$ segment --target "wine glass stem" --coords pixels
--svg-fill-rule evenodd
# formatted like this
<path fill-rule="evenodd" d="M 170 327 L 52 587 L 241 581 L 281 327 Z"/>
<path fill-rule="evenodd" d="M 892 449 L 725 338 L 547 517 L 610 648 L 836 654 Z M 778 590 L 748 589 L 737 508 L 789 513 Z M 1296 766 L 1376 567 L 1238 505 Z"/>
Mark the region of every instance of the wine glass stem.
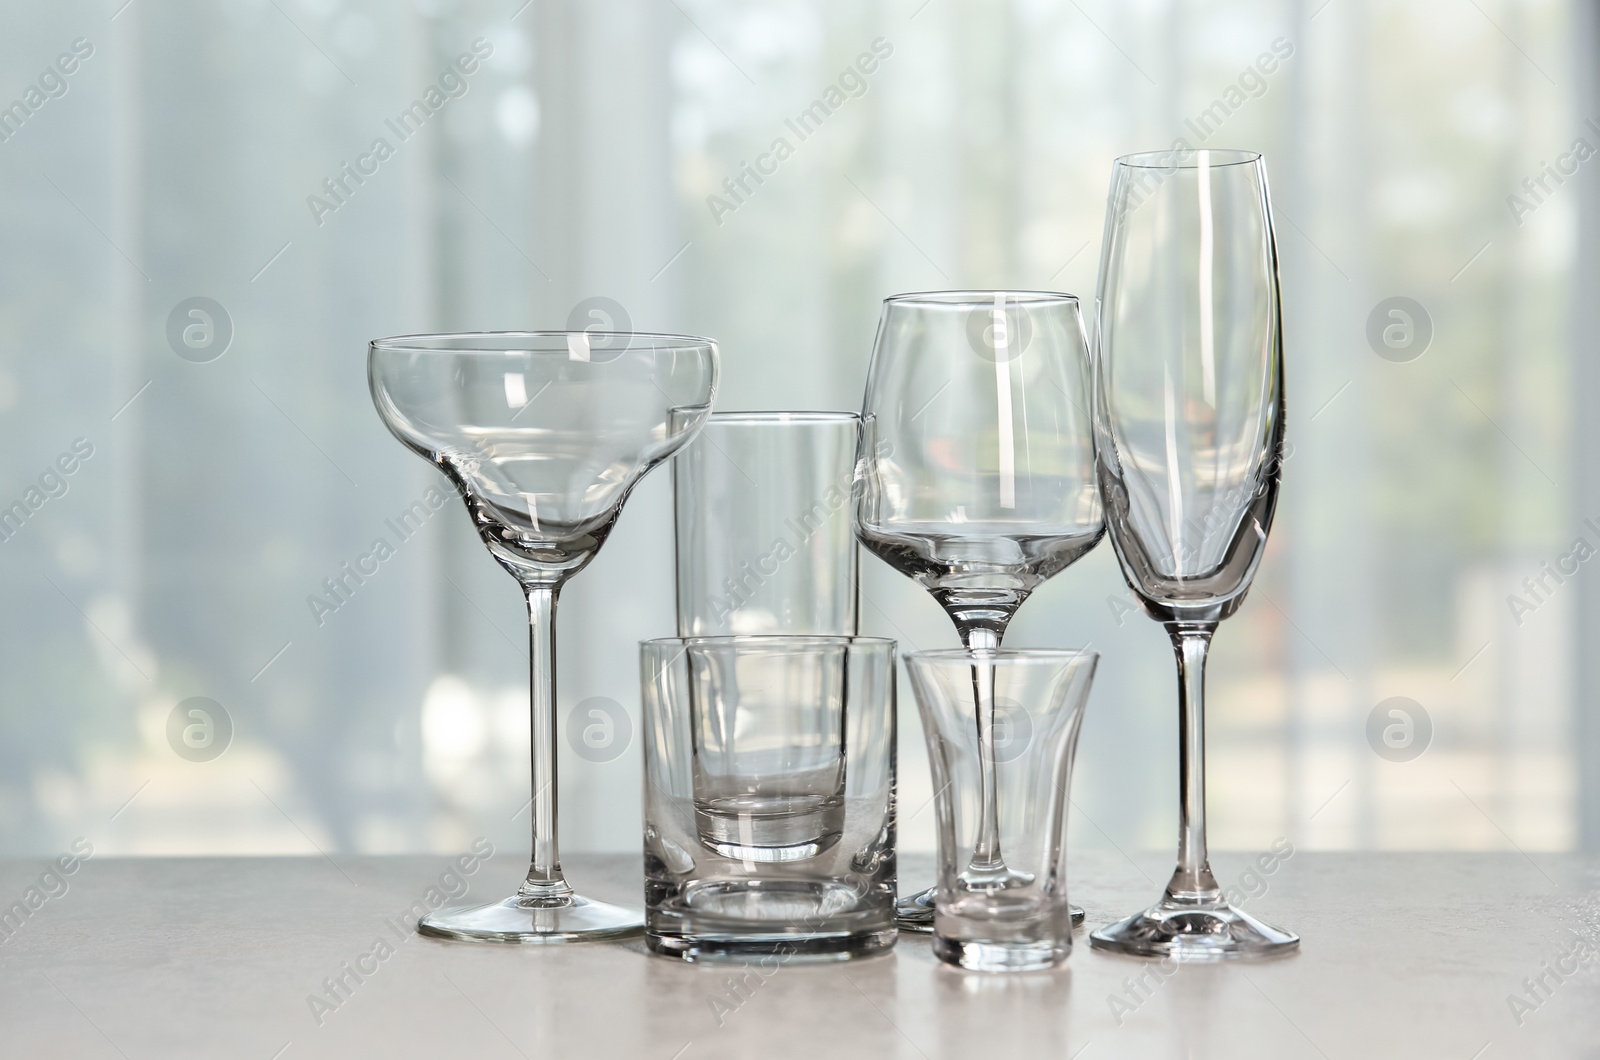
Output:
<path fill-rule="evenodd" d="M 519 899 L 562 905 L 573 893 L 564 878 L 560 866 L 557 835 L 556 687 L 555 622 L 558 585 L 529 585 L 525 586 L 530 624 L 530 705 L 532 797 L 531 802 L 532 856 L 527 878 L 519 889 Z"/>
<path fill-rule="evenodd" d="M 1204 713 L 1204 683 L 1206 659 L 1215 624 L 1173 624 L 1167 626 L 1176 655 L 1179 680 L 1180 742 L 1180 835 L 1177 867 L 1167 889 L 1167 898 L 1187 903 L 1216 902 L 1221 893 L 1208 864 L 1205 806 Z"/>
<path fill-rule="evenodd" d="M 972 858 L 972 868 L 978 870 L 997 870 L 1003 868 L 998 826 L 997 783 L 994 737 L 995 708 L 994 695 L 994 666 L 983 657 L 998 647 L 1001 636 L 993 629 L 974 627 L 962 632 L 967 651 L 973 655 L 972 672 L 978 737 L 981 798 L 979 830 Z"/>

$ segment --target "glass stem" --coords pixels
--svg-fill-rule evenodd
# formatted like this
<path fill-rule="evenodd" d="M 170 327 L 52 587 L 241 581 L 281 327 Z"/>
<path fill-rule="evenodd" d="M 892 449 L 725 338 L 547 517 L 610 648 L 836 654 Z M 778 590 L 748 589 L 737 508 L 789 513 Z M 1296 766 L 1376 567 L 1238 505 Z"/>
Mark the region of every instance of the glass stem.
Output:
<path fill-rule="evenodd" d="M 1220 890 L 1208 864 L 1205 808 L 1204 685 L 1206 658 L 1216 623 L 1194 625 L 1173 623 L 1166 626 L 1176 654 L 1179 680 L 1180 742 L 1180 836 L 1177 866 L 1167 888 L 1167 899 L 1186 904 L 1209 904 L 1220 900 Z"/>
<path fill-rule="evenodd" d="M 1000 847 L 994 735 L 995 711 L 994 693 L 995 677 L 993 664 L 983 658 L 984 653 L 993 652 L 999 645 L 1000 635 L 989 628 L 975 627 L 963 632 L 965 648 L 973 655 L 972 671 L 978 742 L 981 794 L 979 829 L 970 868 L 981 873 L 1004 869 Z"/>
<path fill-rule="evenodd" d="M 532 803 L 531 807 L 532 855 L 527 877 L 517 894 L 524 904 L 564 905 L 573 894 L 560 869 L 557 835 L 557 804 L 555 611 L 559 587 L 554 585 L 525 585 L 530 627 L 530 706 Z"/>

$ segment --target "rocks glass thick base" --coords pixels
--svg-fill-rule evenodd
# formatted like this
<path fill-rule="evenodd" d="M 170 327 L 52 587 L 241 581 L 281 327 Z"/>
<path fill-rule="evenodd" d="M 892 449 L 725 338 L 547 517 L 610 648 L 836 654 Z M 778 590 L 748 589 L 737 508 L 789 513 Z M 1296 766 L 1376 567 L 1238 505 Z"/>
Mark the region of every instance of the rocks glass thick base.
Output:
<path fill-rule="evenodd" d="M 646 940 L 652 952 L 689 961 L 720 959 L 847 959 L 885 951 L 894 944 L 895 842 L 894 642 L 844 637 L 751 636 L 664 639 L 641 644 L 641 677 L 644 691 Z"/>
<path fill-rule="evenodd" d="M 938 850 L 933 949 L 940 960 L 969 970 L 1022 971 L 1048 968 L 1065 961 L 1072 947 L 1072 912 L 1067 893 L 1066 830 L 1074 752 L 1098 656 L 1089 651 L 997 650 L 913 652 L 905 658 L 926 735 L 935 792 Z"/>

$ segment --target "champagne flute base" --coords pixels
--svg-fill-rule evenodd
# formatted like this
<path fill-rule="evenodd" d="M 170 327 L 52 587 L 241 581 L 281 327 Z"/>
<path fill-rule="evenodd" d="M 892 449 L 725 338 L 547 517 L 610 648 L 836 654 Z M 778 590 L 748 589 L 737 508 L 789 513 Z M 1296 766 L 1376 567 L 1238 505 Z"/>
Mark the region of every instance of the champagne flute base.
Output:
<path fill-rule="evenodd" d="M 422 917 L 417 926 L 418 934 L 457 941 L 524 944 L 567 943 L 625 938 L 643 933 L 644 919 L 642 911 L 606 904 L 574 895 L 558 904 L 534 904 L 516 896 L 495 903 L 444 908 Z"/>
<path fill-rule="evenodd" d="M 1140 957 L 1173 958 L 1179 961 L 1219 962 L 1228 960 L 1268 958 L 1297 951 L 1299 936 L 1267 924 L 1224 902 L 1198 904 L 1164 900 L 1147 910 L 1091 933 L 1090 940 L 1094 949 Z"/>

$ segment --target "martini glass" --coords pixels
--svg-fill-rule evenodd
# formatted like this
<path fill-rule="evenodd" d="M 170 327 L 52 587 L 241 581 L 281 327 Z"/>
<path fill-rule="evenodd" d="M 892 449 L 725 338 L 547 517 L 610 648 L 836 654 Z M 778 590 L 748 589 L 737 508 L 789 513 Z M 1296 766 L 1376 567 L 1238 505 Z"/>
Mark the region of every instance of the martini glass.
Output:
<path fill-rule="evenodd" d="M 1008 867 L 999 841 L 996 762 L 1023 752 L 1015 725 L 1020 704 L 995 700 L 994 658 L 1008 624 L 1032 591 L 1095 547 L 1105 529 L 1096 487 L 1089 396 L 1090 363 L 1078 300 L 1071 295 L 1039 292 L 966 291 L 898 295 L 885 300 L 864 396 L 855 519 L 859 542 L 891 566 L 921 584 L 948 613 L 971 659 L 972 717 L 980 753 L 982 806 L 974 851 L 961 877 L 965 888 L 996 893 L 1032 885 L 1032 877 Z M 896 913 L 901 930 L 932 931 L 935 893 L 930 889 L 900 899 Z"/>
<path fill-rule="evenodd" d="M 373 400 L 388 429 L 408 448 L 433 463 L 455 484 L 487 549 L 524 590 L 530 619 L 532 801 L 532 857 L 527 877 L 514 896 L 492 904 L 441 909 L 420 919 L 421 934 L 470 941 L 545 943 L 620 937 L 643 929 L 642 913 L 577 896 L 562 874 L 557 843 L 555 608 L 561 585 L 591 561 L 611 531 L 631 490 L 645 474 L 691 440 L 708 416 L 717 378 L 716 343 L 700 337 L 591 332 L 477 333 L 404 336 L 371 341 L 367 368 Z"/>

